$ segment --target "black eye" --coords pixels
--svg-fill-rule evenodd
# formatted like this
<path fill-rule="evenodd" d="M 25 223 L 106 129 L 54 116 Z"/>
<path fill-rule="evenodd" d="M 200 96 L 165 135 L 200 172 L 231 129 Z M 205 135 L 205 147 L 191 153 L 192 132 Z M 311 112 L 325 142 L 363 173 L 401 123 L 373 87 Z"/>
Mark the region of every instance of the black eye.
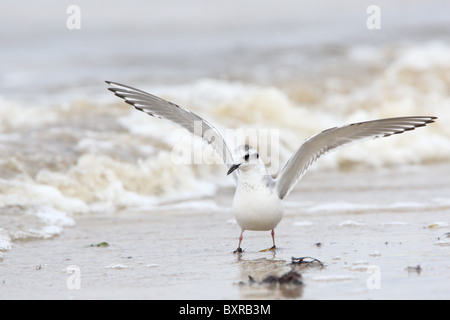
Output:
<path fill-rule="evenodd" d="M 249 156 L 249 154 L 246 154 L 244 158 L 246 162 L 247 160 L 248 162 Z"/>

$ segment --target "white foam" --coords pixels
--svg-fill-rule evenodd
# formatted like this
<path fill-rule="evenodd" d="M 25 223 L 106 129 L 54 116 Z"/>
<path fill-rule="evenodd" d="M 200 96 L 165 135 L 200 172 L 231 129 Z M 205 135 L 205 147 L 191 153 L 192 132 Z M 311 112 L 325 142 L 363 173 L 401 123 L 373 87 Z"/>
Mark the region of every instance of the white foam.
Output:
<path fill-rule="evenodd" d="M 17 205 L 26 207 L 29 206 L 36 206 L 38 207 L 47 205 L 66 212 L 79 213 L 87 211 L 87 206 L 82 200 L 66 196 L 58 189 L 50 185 L 43 184 L 39 184 L 29 180 L 8 180 L 0 179 L 0 189 L 2 192 L 0 195 L 0 206 L 13 206 Z"/>
<path fill-rule="evenodd" d="M 87 208 L 86 204 L 81 200 L 64 196 L 59 190 L 51 186 L 47 185 L 38 184 L 30 180 L 6 180 L 0 179 L 0 209 L 3 213 L 0 217 L 1 222 L 4 228 L 0 230 L 0 250 L 7 250 L 11 248 L 12 240 L 37 238 L 42 239 L 50 238 L 61 234 L 66 227 L 74 226 L 75 222 L 72 215 L 76 213 L 85 212 Z"/>
<path fill-rule="evenodd" d="M 386 221 L 388 222 L 384 222 L 380 223 L 380 225 L 385 226 L 403 226 L 411 224 L 409 222 L 399 221 Z"/>
<path fill-rule="evenodd" d="M 324 212 L 345 212 L 366 211 L 373 210 L 379 208 L 379 206 L 372 204 L 351 203 L 349 202 L 329 202 L 311 206 L 311 207 L 305 210 L 309 213 Z"/>
<path fill-rule="evenodd" d="M 392 65 L 392 68 L 396 70 L 407 69 L 411 69 L 421 71 L 429 71 L 438 68 L 446 69 L 450 68 L 450 62 L 449 58 L 450 54 L 450 47 L 445 43 L 438 41 L 432 41 L 420 46 L 409 46 L 400 51 L 397 58 Z"/>
<path fill-rule="evenodd" d="M 297 221 L 293 223 L 293 226 L 307 227 L 313 225 L 313 223 L 309 221 Z"/>
<path fill-rule="evenodd" d="M 128 269 L 129 267 L 125 265 L 121 264 L 112 264 L 105 267 L 107 269 L 112 269 L 119 270 Z"/>
<path fill-rule="evenodd" d="M 49 224 L 55 224 L 65 226 L 70 226 L 74 225 L 74 220 L 66 216 L 68 215 L 64 212 L 56 210 L 51 207 L 42 207 L 36 212 L 36 216 L 38 217 L 45 222 Z"/>
<path fill-rule="evenodd" d="M 35 218 L 40 222 L 33 233 L 42 237 L 59 233 L 70 224 L 74 214 L 128 207 L 145 209 L 165 206 L 172 210 L 190 210 L 195 207 L 213 211 L 223 210 L 213 202 L 201 200 L 217 194 L 219 187 L 235 185 L 233 179 L 227 176 L 224 166 L 188 164 L 174 164 L 171 154 L 174 146 L 179 144 L 204 158 L 193 157 L 194 161 L 213 158 L 215 154 L 197 151 L 210 148 L 183 136 L 174 126 L 139 112 L 113 97 L 92 102 L 91 97 L 83 101 L 77 88 L 77 101 L 71 101 L 73 91 L 63 99 L 70 103 L 32 105 L 19 101 L 11 101 L 0 97 L 0 139 L 3 153 L 0 162 L 5 177 L 0 179 L 0 207 L 10 209 L 11 216 L 28 212 L 30 219 L 23 229 L 10 229 L 6 223 L 0 235 L 0 248 L 9 248 L 11 238 L 29 235 Z M 315 168 L 337 170 L 362 165 L 374 168 L 393 166 L 418 165 L 450 160 L 450 100 L 448 93 L 450 65 L 450 45 L 441 42 L 385 46 L 348 47 L 347 61 L 342 61 L 341 71 L 353 67 L 354 63 L 374 71 L 361 82 L 347 71 L 340 77 L 327 73 L 319 78 L 317 89 L 308 79 L 300 80 L 292 87 L 273 86 L 213 79 L 202 79 L 181 85 L 152 86 L 145 83 L 138 87 L 161 96 L 189 109 L 208 120 L 224 133 L 226 129 L 243 129 L 244 134 L 251 128 L 275 129 L 280 131 L 279 158 L 272 161 L 282 165 L 306 138 L 328 128 L 353 122 L 388 117 L 412 115 L 432 115 L 440 117 L 434 124 L 400 135 L 368 142 L 326 155 L 317 162 Z M 335 212 L 358 212 L 423 210 L 429 206 L 447 208 L 450 202 L 449 198 L 434 198 L 422 204 L 416 201 L 383 204 L 342 202 L 320 203 L 307 202 L 287 203 L 287 207 L 301 207 L 306 213 Z M 58 140 L 46 139 L 61 134 L 66 138 L 65 144 L 49 147 L 29 146 L 35 142 L 50 143 Z M 341 226 L 359 225 L 348 221 Z M 394 225 L 402 222 L 384 222 L 388 225 Z M 10 208 L 24 208 L 15 211 Z M 33 139 L 28 141 L 30 132 Z"/>
<path fill-rule="evenodd" d="M 412 202 L 397 202 L 381 204 L 377 203 L 355 203 L 342 201 L 336 202 L 329 202 L 317 204 L 313 204 L 303 210 L 308 213 L 332 213 L 355 212 L 373 212 L 388 211 L 403 212 L 418 211 L 426 209 L 447 207 L 449 206 L 449 202 L 447 198 L 435 198 L 428 201 L 420 202 L 410 201 Z M 391 225 L 398 224 L 404 224 L 404 222 L 383 222 L 384 225 L 391 224 Z"/>
<path fill-rule="evenodd" d="M 363 226 L 366 224 L 364 223 L 352 220 L 347 220 L 340 222 L 338 225 L 341 227 L 358 227 Z"/>
<path fill-rule="evenodd" d="M 323 282 L 336 282 L 347 281 L 351 281 L 356 279 L 355 277 L 351 275 L 341 274 L 329 274 L 331 275 L 315 276 L 312 278 L 314 281 Z"/>
<path fill-rule="evenodd" d="M 282 165 L 306 138 L 328 128 L 353 122 L 388 117 L 418 114 L 437 115 L 440 119 L 429 128 L 419 128 L 416 132 L 353 146 L 346 151 L 340 151 L 323 157 L 317 164 L 324 167 L 337 168 L 353 163 L 379 167 L 386 165 L 417 164 L 426 162 L 450 159 L 450 131 L 444 124 L 450 117 L 450 110 L 446 107 L 450 100 L 443 92 L 433 96 L 424 92 L 421 97 L 417 97 L 417 88 L 398 75 L 398 63 L 393 62 L 373 81 L 344 93 L 339 90 L 331 90 L 325 93 L 318 107 L 297 103 L 289 98 L 286 92 L 277 88 L 205 79 L 188 85 L 160 88 L 155 89 L 155 94 L 161 93 L 177 103 L 190 109 L 208 120 L 222 130 L 223 135 L 226 128 L 238 128 L 242 129 L 253 128 L 276 129 L 281 130 L 280 149 L 280 159 L 274 161 Z M 146 136 L 169 145 L 180 142 L 179 137 L 173 134 L 175 129 L 172 125 L 154 119 L 150 119 L 134 111 L 119 120 L 131 133 Z M 415 91 L 413 100 L 410 91 Z M 399 89 L 403 92 L 390 92 Z M 232 147 L 234 141 L 228 141 Z M 394 94 L 396 99 L 390 98 Z M 436 74 L 437 79 L 442 78 Z"/>
<path fill-rule="evenodd" d="M 4 229 L 0 228 L 0 251 L 2 251 L 9 250 L 11 247 L 11 241 L 10 237 L 6 232 Z"/>
<path fill-rule="evenodd" d="M 220 211 L 229 210 L 226 208 L 222 208 L 217 205 L 217 203 L 211 200 L 195 200 L 191 201 L 184 201 L 179 203 L 173 204 L 160 205 L 159 208 L 165 210 L 179 210 L 184 211 L 205 212 L 203 211 L 212 212 L 216 212 Z"/>
<path fill-rule="evenodd" d="M 170 153 L 161 150 L 156 157 L 129 162 L 121 161 L 110 156 L 97 154 L 86 154 L 80 157 L 77 164 L 64 173 L 59 173 L 43 171 L 38 174 L 37 178 L 40 182 L 52 185 L 56 188 L 60 188 L 82 200 L 84 203 L 91 204 L 100 202 L 104 204 L 118 207 L 129 206 L 153 206 L 164 202 L 211 195 L 215 193 L 217 185 L 209 181 L 208 177 L 197 179 L 192 167 L 188 165 L 175 165 L 171 162 Z M 209 168 L 205 168 L 207 174 Z"/>

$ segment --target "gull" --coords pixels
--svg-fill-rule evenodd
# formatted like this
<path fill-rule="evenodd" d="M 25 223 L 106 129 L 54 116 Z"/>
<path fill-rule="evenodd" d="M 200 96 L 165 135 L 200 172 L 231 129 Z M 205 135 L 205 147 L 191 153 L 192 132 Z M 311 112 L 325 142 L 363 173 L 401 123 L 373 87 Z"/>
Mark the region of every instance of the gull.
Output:
<path fill-rule="evenodd" d="M 211 145 L 228 167 L 227 175 L 233 174 L 236 179 L 236 189 L 232 205 L 232 209 L 237 223 L 241 229 L 238 246 L 234 253 L 243 253 L 241 246 L 244 231 L 271 231 L 273 247 L 260 251 L 276 250 L 274 230 L 283 218 L 284 212 L 283 200 L 287 197 L 297 183 L 316 160 L 330 151 L 354 143 L 403 133 L 434 122 L 437 117 L 431 116 L 408 116 L 382 119 L 355 123 L 327 129 L 305 140 L 288 160 L 276 177 L 270 176 L 256 149 L 247 144 L 237 147 L 234 153 L 230 151 L 219 131 L 212 125 L 204 119 L 190 111 L 173 103 L 138 89 L 115 82 L 105 81 L 110 86 L 108 89 L 138 110 L 157 118 L 169 121 L 188 130 L 192 134 L 200 137 L 207 143 Z"/>

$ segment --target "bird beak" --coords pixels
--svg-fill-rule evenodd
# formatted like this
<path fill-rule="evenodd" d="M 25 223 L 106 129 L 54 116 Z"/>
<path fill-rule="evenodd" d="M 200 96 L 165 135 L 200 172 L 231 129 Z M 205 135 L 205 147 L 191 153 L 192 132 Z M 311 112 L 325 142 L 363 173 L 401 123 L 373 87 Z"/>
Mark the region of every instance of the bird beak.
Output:
<path fill-rule="evenodd" d="M 241 164 L 233 164 L 228 171 L 227 174 L 228 175 L 230 174 L 237 169 L 238 169 Z"/>

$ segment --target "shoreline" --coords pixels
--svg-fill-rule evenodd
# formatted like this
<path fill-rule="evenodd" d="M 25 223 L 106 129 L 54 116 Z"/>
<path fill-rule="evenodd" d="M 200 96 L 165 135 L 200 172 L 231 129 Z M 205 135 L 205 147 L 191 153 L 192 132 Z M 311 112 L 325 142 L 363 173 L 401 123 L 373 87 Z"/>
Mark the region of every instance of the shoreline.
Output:
<path fill-rule="evenodd" d="M 389 170 L 383 172 L 321 173 L 308 174 L 287 203 L 286 216 L 275 231 L 278 249 L 275 253 L 258 251 L 271 245 L 270 233 L 261 232 L 245 232 L 243 244 L 244 253 L 240 257 L 232 253 L 236 246 L 239 229 L 232 221 L 231 211 L 225 210 L 216 212 L 177 210 L 154 212 L 134 212 L 130 209 L 114 213 L 88 214 L 75 217 L 76 226 L 67 228 L 61 235 L 51 239 L 15 242 L 12 249 L 4 253 L 0 266 L 0 299 L 218 299 L 449 299 L 450 291 L 445 284 L 450 277 L 448 225 L 450 208 L 449 202 L 433 208 L 407 206 L 428 199 L 444 199 L 450 185 L 440 173 L 449 166 L 414 168 L 414 182 L 409 182 L 413 172 Z M 312 256 L 325 264 L 325 269 L 311 268 L 299 270 L 304 286 L 290 291 L 280 286 L 249 284 L 249 275 L 258 282 L 271 274 L 281 275 L 292 269 L 291 257 Z M 383 209 L 367 208 L 368 198 L 381 205 L 391 204 Z M 71 266 L 78 267 L 79 289 L 72 289 L 75 272 Z M 232 200 L 227 192 L 216 202 L 225 203 Z M 367 180 L 373 181 L 372 187 L 363 188 Z M 105 247 L 95 245 L 103 242 L 108 243 Z M 351 202 L 355 207 L 344 206 Z"/>

